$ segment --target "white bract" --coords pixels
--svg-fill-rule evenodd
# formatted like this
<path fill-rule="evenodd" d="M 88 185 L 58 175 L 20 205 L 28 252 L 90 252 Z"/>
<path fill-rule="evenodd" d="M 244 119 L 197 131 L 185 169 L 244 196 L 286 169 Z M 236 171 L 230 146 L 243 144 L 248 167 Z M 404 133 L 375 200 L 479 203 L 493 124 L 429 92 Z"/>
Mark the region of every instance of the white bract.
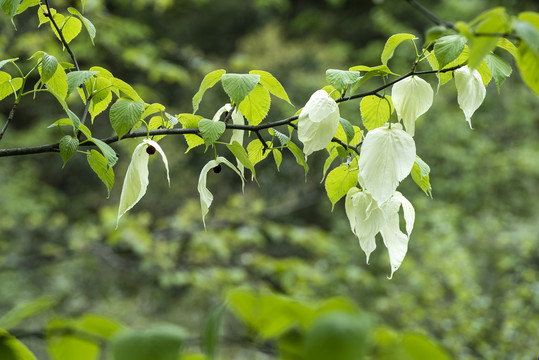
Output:
<path fill-rule="evenodd" d="M 238 174 L 242 180 L 242 187 L 244 183 L 244 179 L 242 175 L 238 169 L 230 162 L 225 158 L 220 156 L 213 160 L 209 161 L 203 168 L 200 173 L 198 185 L 198 189 L 200 196 L 201 207 L 201 211 L 204 227 L 206 227 L 205 221 L 205 217 L 209 211 L 209 207 L 211 206 L 213 199 L 212 193 L 208 190 L 206 185 L 207 181 L 207 176 L 208 172 L 220 164 L 225 164 L 233 170 Z"/>
<path fill-rule="evenodd" d="M 472 127 L 471 122 L 471 118 L 474 113 L 482 103 L 486 95 L 486 90 L 480 74 L 477 70 L 471 70 L 467 65 L 454 71 L 455 83 L 457 89 L 458 97 L 457 99 L 459 106 L 463 111 L 471 129 Z"/>
<path fill-rule="evenodd" d="M 411 76 L 394 84 L 392 90 L 392 100 L 399 119 L 402 120 L 406 130 L 409 134 L 413 136 L 415 131 L 415 123 L 416 119 L 427 111 L 431 106 L 433 102 L 433 91 L 430 85 L 424 80 L 416 76 Z"/>
<path fill-rule="evenodd" d="M 149 139 L 144 139 L 135 149 L 133 153 L 131 162 L 127 170 L 122 189 L 118 213 L 117 226 L 122 215 L 132 208 L 145 194 L 149 183 L 148 176 L 149 175 L 148 168 L 149 155 L 147 151 L 148 146 L 152 146 L 161 156 L 166 169 L 168 183 L 170 187 L 170 179 L 167 159 L 163 151 L 157 142 Z"/>
<path fill-rule="evenodd" d="M 370 194 L 355 187 L 349 190 L 347 194 L 345 207 L 347 216 L 352 230 L 359 240 L 360 246 L 365 253 L 367 262 L 368 263 L 370 255 L 376 248 L 375 237 L 377 233 L 381 233 L 385 245 L 388 250 L 391 269 L 390 279 L 394 272 L 399 268 L 406 254 L 410 235 L 413 229 L 415 218 L 415 212 L 411 203 L 399 192 L 395 192 L 390 199 L 380 205 L 374 200 Z M 406 234 L 401 232 L 399 226 L 399 210 L 402 205 L 406 227 Z"/>
<path fill-rule="evenodd" d="M 381 204 L 387 200 L 392 196 L 400 182 L 410 173 L 416 158 L 416 149 L 414 140 L 409 134 L 402 130 L 401 124 L 393 124 L 391 128 L 385 127 L 372 130 L 368 132 L 363 142 L 358 163 L 359 173 L 358 179 L 360 183 L 372 196 L 374 200 Z"/>
<path fill-rule="evenodd" d="M 313 152 L 323 149 L 329 144 L 336 133 L 340 117 L 338 106 L 325 90 L 318 90 L 313 94 L 300 113 L 298 123 L 298 138 L 304 145 L 304 152 L 307 157 Z"/>
<path fill-rule="evenodd" d="M 233 125 L 244 125 L 244 120 L 243 115 L 239 109 L 240 108 L 235 108 L 231 116 Z M 243 145 L 244 135 L 244 131 L 242 130 L 233 130 L 232 135 L 230 140 L 230 144 L 233 144 L 235 140 L 237 142 L 241 145 Z M 238 159 L 237 161 L 237 167 L 240 172 L 241 172 L 242 176 L 244 175 L 244 166 Z"/>

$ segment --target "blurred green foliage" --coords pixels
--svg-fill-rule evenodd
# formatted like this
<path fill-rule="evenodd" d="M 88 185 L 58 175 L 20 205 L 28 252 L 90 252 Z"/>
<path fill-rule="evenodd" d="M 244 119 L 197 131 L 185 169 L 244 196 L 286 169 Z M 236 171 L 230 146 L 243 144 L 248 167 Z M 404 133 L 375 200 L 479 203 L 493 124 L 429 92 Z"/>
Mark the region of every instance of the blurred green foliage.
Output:
<path fill-rule="evenodd" d="M 151 184 L 147 196 L 123 219 L 119 230 L 115 230 L 120 189 L 117 184 L 107 201 L 105 187 L 83 162 L 71 161 L 63 168 L 60 156 L 52 154 L 0 160 L 0 326 L 19 335 L 40 360 L 57 352 L 35 334 L 20 332 L 65 325 L 108 341 L 122 322 L 133 329 L 113 346 L 113 352 L 148 334 L 193 354 L 182 359 L 202 359 L 202 348 L 190 337 L 198 337 L 215 308 L 228 299 L 229 306 L 217 328 L 217 359 L 267 359 L 278 353 L 285 359 L 302 359 L 303 353 L 293 353 L 305 343 L 308 358 L 319 355 L 318 345 L 340 331 L 371 334 L 364 352 L 371 359 L 416 359 L 435 358 L 476 359 L 521 359 L 538 357 L 539 311 L 538 199 L 539 163 L 537 99 L 514 73 L 498 95 L 494 84 L 490 85 L 485 102 L 474 116 L 474 130 L 469 129 L 458 107 L 452 82 L 440 89 L 432 109 L 420 119 L 416 136 L 419 154 L 430 166 L 434 200 L 427 198 L 408 178 L 401 189 L 416 207 L 417 218 L 407 258 L 393 280 L 387 280 L 387 254 L 375 250 L 368 266 L 349 226 L 341 203 L 332 211 L 320 181 L 324 159 L 314 155 L 309 158 L 311 170 L 304 184 L 304 171 L 291 156 L 285 158 L 278 174 L 270 158 L 256 166 L 260 188 L 251 182 L 241 195 L 239 179 L 230 171 L 209 175 L 208 184 L 215 196 L 215 205 L 204 232 L 195 188 L 201 164 L 212 156 L 197 148 L 185 156 L 186 143 L 176 136 L 161 141 L 170 162 L 172 184 L 169 189 L 157 162 L 150 162 Z M 147 101 L 159 101 L 175 112 L 188 112 L 203 75 L 220 67 L 235 73 L 257 68 L 273 73 L 283 84 L 295 105 L 301 106 L 313 91 L 325 85 L 325 69 L 378 64 L 384 41 L 393 33 L 410 32 L 422 37 L 431 24 L 405 2 L 305 1 L 114 0 L 86 2 L 86 14 L 98 28 L 95 47 L 82 35 L 71 44 L 83 67 L 100 64 L 133 85 Z M 58 133 L 45 127 L 64 115 L 51 98 L 38 98 L 36 103 L 21 102 L 16 120 L 1 143 L 3 147 L 32 145 L 56 141 Z M 36 31 L 36 12 L 14 18 L 19 32 L 13 32 L 8 18 L 0 16 L 0 58 L 29 58 L 37 47 L 58 55 L 63 51 L 45 25 Z M 499 4 L 513 11 L 538 10 L 536 1 L 458 1 L 429 2 L 429 9 L 448 21 L 469 20 L 485 9 Z M 268 296 L 276 310 L 260 325 L 230 304 L 231 289 L 246 288 L 245 296 Z M 351 307 L 301 325 L 297 311 L 336 297 L 347 297 Z M 224 92 L 208 91 L 199 112 L 210 118 L 225 100 Z M 122 180 L 135 140 L 128 140 L 115 148 L 121 155 L 116 175 Z M 277 119 L 291 115 L 295 110 L 284 102 L 277 102 L 269 117 Z M 343 116 L 359 125 L 359 103 L 342 105 Z M 401 48 L 395 52 L 396 69 L 407 71 L 411 60 Z M 0 124 L 4 122 L 12 104 L 0 102 Z M 54 0 L 54 7 L 79 6 L 76 1 Z M 74 342 L 73 334 L 57 334 L 52 340 Z M 6 338 L 0 332 L 0 355 Z M 252 309 L 264 309 L 259 301 Z M 270 329 L 268 321 L 280 322 Z M 59 61 L 70 61 L 66 53 Z"/>

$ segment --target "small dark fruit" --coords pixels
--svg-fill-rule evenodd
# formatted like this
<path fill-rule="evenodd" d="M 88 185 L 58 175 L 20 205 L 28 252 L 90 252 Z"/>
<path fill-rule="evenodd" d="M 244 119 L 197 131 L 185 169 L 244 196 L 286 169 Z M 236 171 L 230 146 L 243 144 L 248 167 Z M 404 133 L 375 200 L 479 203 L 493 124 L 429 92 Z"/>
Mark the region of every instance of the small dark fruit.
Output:
<path fill-rule="evenodd" d="M 220 173 L 222 169 L 222 168 L 221 164 L 218 164 L 217 166 L 213 168 L 214 173 Z"/>
<path fill-rule="evenodd" d="M 155 154 L 156 150 L 154 146 L 150 145 L 146 148 L 146 152 L 150 155 L 151 155 Z"/>

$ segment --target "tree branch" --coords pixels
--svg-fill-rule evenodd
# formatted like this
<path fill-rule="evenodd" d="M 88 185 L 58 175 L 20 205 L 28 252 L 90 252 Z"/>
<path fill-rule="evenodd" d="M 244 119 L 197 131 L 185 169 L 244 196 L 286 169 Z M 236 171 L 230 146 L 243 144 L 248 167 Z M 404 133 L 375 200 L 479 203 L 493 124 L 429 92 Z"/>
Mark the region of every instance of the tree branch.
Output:
<path fill-rule="evenodd" d="M 17 99 L 14 103 L 12 108 L 9 114 L 5 124 L 0 133 L 0 140 L 2 139 L 9 125 L 14 118 L 15 113 L 17 106 L 19 102 Z"/>
<path fill-rule="evenodd" d="M 438 25 L 440 25 L 450 29 L 455 29 L 455 27 L 453 23 L 443 20 L 438 17 L 433 13 L 422 5 L 417 2 L 414 0 L 404 0 L 406 1 L 413 7 L 420 11 L 422 14 L 434 23 Z"/>

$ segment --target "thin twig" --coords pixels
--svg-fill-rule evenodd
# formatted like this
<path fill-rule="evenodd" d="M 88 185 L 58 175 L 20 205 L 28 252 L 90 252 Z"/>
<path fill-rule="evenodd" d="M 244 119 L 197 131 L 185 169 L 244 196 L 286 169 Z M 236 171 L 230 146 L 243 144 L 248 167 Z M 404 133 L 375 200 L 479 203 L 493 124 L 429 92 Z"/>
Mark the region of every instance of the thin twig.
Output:
<path fill-rule="evenodd" d="M 45 4 L 47 9 L 47 14 L 43 14 L 49 18 L 54 27 L 58 33 L 61 41 L 63 45 L 66 49 L 70 55 L 73 61 L 75 67 L 77 71 L 81 71 L 75 55 L 71 49 L 62 32 L 58 25 L 55 21 L 52 15 L 49 5 L 49 1 L 45 0 Z M 88 103 L 90 102 L 90 97 L 85 85 L 84 84 L 80 86 L 83 91 L 87 105 L 81 118 L 81 123 L 84 124 L 86 120 L 89 107 Z M 80 137 L 80 130 L 78 135 Z"/>
<path fill-rule="evenodd" d="M 2 139 L 9 125 L 14 118 L 15 113 L 17 106 L 19 102 L 17 99 L 14 103 L 12 108 L 9 114 L 5 124 L 0 133 L 0 140 Z"/>
<path fill-rule="evenodd" d="M 262 144 L 263 148 L 263 154 L 269 149 L 268 145 L 266 143 L 258 130 L 254 131 L 258 138 Z"/>
<path fill-rule="evenodd" d="M 422 5 L 417 2 L 414 0 L 404 0 L 406 1 L 412 6 L 418 10 L 426 17 L 433 22 L 438 25 L 440 25 L 450 29 L 455 29 L 455 27 L 453 23 L 443 20 L 438 17 L 433 13 Z"/>

